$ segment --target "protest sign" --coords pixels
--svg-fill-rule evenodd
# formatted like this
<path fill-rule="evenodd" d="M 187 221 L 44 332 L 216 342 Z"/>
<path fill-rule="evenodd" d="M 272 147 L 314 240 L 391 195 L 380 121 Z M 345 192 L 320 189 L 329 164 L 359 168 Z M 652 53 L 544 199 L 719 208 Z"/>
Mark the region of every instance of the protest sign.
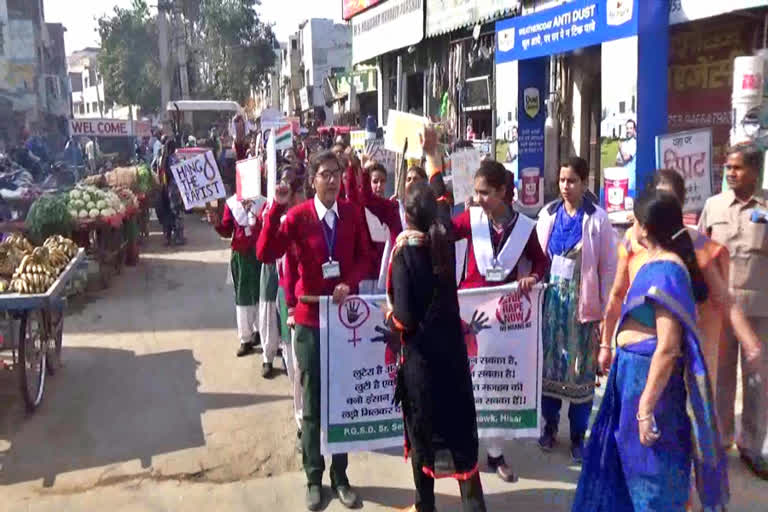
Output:
<path fill-rule="evenodd" d="M 350 133 L 350 145 L 353 149 L 361 151 L 365 150 L 367 133 L 365 130 L 351 130 Z"/>
<path fill-rule="evenodd" d="M 466 149 L 457 151 L 451 154 L 451 164 L 454 200 L 454 204 L 462 204 L 474 194 L 474 176 L 480 166 L 480 153 L 475 149 Z"/>
<path fill-rule="evenodd" d="M 683 210 L 687 213 L 701 211 L 707 198 L 713 195 L 712 180 L 712 132 L 711 128 L 706 128 L 656 136 L 656 164 L 657 168 L 673 169 L 679 172 L 685 180 L 686 186 L 686 198 Z"/>
<path fill-rule="evenodd" d="M 201 207 L 214 200 L 225 197 L 226 193 L 218 167 L 211 151 L 208 151 L 196 157 L 179 163 L 170 168 L 175 182 L 180 192 L 186 211 L 197 207 Z"/>
<path fill-rule="evenodd" d="M 420 159 L 422 155 L 422 144 L 421 139 L 423 136 L 425 127 L 429 121 L 423 117 L 394 110 L 390 110 L 388 116 L 388 121 L 385 136 L 385 148 L 397 153 L 402 153 L 406 139 L 409 143 L 405 155 L 406 158 L 416 158 Z"/>
<path fill-rule="evenodd" d="M 386 329 L 383 308 L 387 305 L 385 296 L 354 296 L 337 305 L 327 296 L 320 299 L 321 363 L 321 446 L 324 454 L 372 450 L 402 445 L 403 428 L 402 411 L 392 404 L 395 387 L 400 336 Z M 500 287 L 459 291 L 459 298 L 464 338 L 469 356 L 476 407 L 479 434 L 481 438 L 503 437 L 508 438 L 539 437 L 542 353 L 541 344 L 541 311 L 543 288 L 537 287 L 528 294 L 518 291 L 516 283 Z"/>
<path fill-rule="evenodd" d="M 278 140 L 277 137 L 270 137 L 267 142 L 266 149 L 267 177 L 267 196 L 270 201 L 274 199 L 277 177 L 277 165 L 276 152 Z"/>
<path fill-rule="evenodd" d="M 383 139 L 370 139 L 366 142 L 365 153 L 377 162 L 384 166 L 387 171 L 388 176 L 386 192 L 388 197 L 394 194 L 395 174 L 397 167 L 397 154 L 385 148 Z"/>
<path fill-rule="evenodd" d="M 248 159 L 236 162 L 236 190 L 237 198 L 240 202 L 245 199 L 252 199 L 261 196 L 261 183 L 263 162 L 261 157 L 255 157 Z"/>

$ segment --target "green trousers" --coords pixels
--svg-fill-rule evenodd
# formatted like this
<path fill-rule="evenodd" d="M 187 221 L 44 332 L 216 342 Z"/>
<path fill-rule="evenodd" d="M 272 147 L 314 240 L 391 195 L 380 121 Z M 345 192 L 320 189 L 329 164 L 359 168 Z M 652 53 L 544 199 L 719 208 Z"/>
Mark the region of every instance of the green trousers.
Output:
<path fill-rule="evenodd" d="M 300 371 L 303 388 L 302 454 L 303 464 L 308 484 L 314 484 L 321 485 L 325 466 L 325 462 L 320 450 L 321 413 L 320 404 L 320 336 L 319 329 L 296 324 L 296 344 L 295 351 Z M 332 456 L 332 461 L 330 471 L 331 483 L 333 487 L 349 484 L 346 473 L 348 462 L 347 454 L 337 454 Z"/>

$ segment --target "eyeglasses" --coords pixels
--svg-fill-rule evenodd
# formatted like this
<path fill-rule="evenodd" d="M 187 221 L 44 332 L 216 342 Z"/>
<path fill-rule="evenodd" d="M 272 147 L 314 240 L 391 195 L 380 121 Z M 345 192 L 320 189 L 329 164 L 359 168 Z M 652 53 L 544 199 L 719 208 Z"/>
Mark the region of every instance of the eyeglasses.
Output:
<path fill-rule="evenodd" d="M 341 170 L 337 168 L 338 169 L 332 170 L 325 170 L 317 173 L 317 177 L 324 181 L 329 181 L 332 179 L 339 179 L 341 175 Z"/>

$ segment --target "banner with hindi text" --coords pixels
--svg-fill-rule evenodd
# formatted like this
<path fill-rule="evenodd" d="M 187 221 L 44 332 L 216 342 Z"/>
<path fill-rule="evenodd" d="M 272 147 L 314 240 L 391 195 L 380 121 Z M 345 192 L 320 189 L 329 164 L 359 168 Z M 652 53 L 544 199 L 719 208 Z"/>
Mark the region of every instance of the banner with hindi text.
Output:
<path fill-rule="evenodd" d="M 321 445 L 323 454 L 373 450 L 403 445 L 403 426 L 402 411 L 392 403 L 395 387 L 400 338 L 386 328 L 384 314 L 386 300 L 385 296 L 354 296 L 334 305 L 329 297 L 322 297 L 320 304 L 321 385 Z M 516 284 L 499 287 L 459 291 L 460 311 L 474 389 L 479 434 L 481 438 L 499 437 L 508 438 L 538 437 L 540 416 L 542 351 L 541 334 L 541 310 L 544 287 L 537 287 L 527 295 L 519 291 Z"/>

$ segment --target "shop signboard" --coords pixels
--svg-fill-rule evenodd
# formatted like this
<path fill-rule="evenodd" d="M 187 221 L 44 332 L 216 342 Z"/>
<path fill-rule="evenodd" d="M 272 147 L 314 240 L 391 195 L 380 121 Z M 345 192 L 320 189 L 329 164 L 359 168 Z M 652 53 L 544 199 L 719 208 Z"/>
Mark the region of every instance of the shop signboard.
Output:
<path fill-rule="evenodd" d="M 686 200 L 684 206 L 684 212 L 688 213 L 701 211 L 707 198 L 713 195 L 712 176 L 712 130 L 707 128 L 657 136 L 656 168 L 673 169 L 679 172 L 685 180 L 686 188 Z"/>
<path fill-rule="evenodd" d="M 134 135 L 133 124 L 131 120 L 105 119 L 70 119 L 70 132 L 71 136 L 85 136 L 108 137 L 129 137 Z"/>
<path fill-rule="evenodd" d="M 346 21 L 350 20 L 354 16 L 371 7 L 378 4 L 384 0 L 342 0 L 342 18 Z"/>
<path fill-rule="evenodd" d="M 372 8 L 352 18 L 352 51 L 354 64 L 368 60 L 391 51 L 419 43 L 424 38 L 424 0 L 388 0 L 382 4 Z"/>
<path fill-rule="evenodd" d="M 427 2 L 426 9 L 426 37 L 431 37 L 457 29 L 490 20 L 504 13 L 516 10 L 520 4 L 519 0 L 432 0 Z"/>
<path fill-rule="evenodd" d="M 638 31 L 638 0 L 578 0 L 533 14 L 506 19 L 496 23 L 497 42 L 496 63 L 500 63 L 553 55 L 636 35 Z"/>
<path fill-rule="evenodd" d="M 684 0 L 670 0 L 670 12 L 669 21 L 670 25 L 716 16 L 739 10 L 760 7 L 764 7 L 766 4 L 765 0 L 736 0 L 722 1 Z"/>

